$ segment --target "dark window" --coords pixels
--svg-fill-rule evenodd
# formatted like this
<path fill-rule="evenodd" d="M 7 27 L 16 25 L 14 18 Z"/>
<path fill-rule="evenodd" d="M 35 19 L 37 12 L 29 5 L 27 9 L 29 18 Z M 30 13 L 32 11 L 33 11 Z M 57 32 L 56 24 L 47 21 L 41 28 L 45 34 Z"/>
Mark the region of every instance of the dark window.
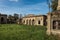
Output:
<path fill-rule="evenodd" d="M 5 21 L 4 20 L 3 16 L 1 19 L 1 22 Z"/>
<path fill-rule="evenodd" d="M 1 22 L 3 25 L 4 22 L 4 18 L 2 16 L 1 18 Z"/>
<path fill-rule="evenodd" d="M 40 24 L 40 20 L 39 19 L 38 24 Z"/>
<path fill-rule="evenodd" d="M 56 28 L 60 29 L 60 20 L 56 20 L 54 21 L 53 22 L 53 29 L 57 29 Z"/>
<path fill-rule="evenodd" d="M 53 21 L 53 29 L 56 29 L 56 21 Z"/>

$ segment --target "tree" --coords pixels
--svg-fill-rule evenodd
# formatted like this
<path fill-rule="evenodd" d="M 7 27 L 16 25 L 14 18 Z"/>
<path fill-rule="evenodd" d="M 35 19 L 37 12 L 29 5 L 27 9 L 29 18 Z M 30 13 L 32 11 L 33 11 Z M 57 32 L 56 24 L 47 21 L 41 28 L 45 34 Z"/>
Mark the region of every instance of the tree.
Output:
<path fill-rule="evenodd" d="M 50 13 L 51 4 L 51 0 L 47 0 L 48 8 Z"/>
<path fill-rule="evenodd" d="M 11 23 L 12 17 L 12 15 L 10 15 L 8 16 L 9 20 L 9 23 Z"/>
<path fill-rule="evenodd" d="M 53 11 L 57 10 L 58 2 L 58 0 L 51 0 L 52 5 L 51 3 L 52 12 Z"/>
<path fill-rule="evenodd" d="M 57 10 L 58 2 L 58 0 L 47 0 L 48 8 L 49 6 L 49 13 L 51 10 L 50 9 L 52 9 L 52 12 L 53 11 Z"/>
<path fill-rule="evenodd" d="M 19 19 L 19 15 L 15 13 L 14 14 L 15 20 Z"/>
<path fill-rule="evenodd" d="M 22 18 L 22 14 L 20 14 L 20 20 Z"/>
<path fill-rule="evenodd" d="M 19 21 L 21 25 L 22 23 L 22 14 L 20 14 L 20 18 Z"/>

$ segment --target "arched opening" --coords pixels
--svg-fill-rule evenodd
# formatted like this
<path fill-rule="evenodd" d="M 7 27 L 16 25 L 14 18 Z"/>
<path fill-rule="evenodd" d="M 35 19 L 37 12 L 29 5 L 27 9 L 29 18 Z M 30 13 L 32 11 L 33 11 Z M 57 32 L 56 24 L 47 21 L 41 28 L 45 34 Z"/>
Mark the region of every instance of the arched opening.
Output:
<path fill-rule="evenodd" d="M 56 21 L 53 21 L 53 29 L 56 29 Z"/>
<path fill-rule="evenodd" d="M 25 25 L 25 20 L 23 22 Z"/>
<path fill-rule="evenodd" d="M 29 21 L 29 25 L 31 25 L 31 18 Z"/>
<path fill-rule="evenodd" d="M 4 18 L 2 16 L 1 18 L 1 22 L 3 25 L 4 22 Z"/>
<path fill-rule="evenodd" d="M 38 24 L 40 24 L 40 20 L 38 20 Z"/>
<path fill-rule="evenodd" d="M 32 21 L 32 25 L 34 25 L 34 20 L 35 22 L 34 18 Z"/>
<path fill-rule="evenodd" d="M 26 20 L 26 24 L 28 24 L 28 20 Z"/>

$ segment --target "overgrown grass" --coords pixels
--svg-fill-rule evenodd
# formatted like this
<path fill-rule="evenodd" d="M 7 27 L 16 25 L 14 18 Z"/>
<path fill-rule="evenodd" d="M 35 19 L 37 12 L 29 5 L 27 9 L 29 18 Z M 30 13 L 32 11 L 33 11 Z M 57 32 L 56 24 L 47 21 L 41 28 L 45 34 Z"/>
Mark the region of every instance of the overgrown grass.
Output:
<path fill-rule="evenodd" d="M 33 26 L 23 25 L 11 24 L 0 24 L 0 40 L 56 40 L 55 36 L 51 35 L 51 36 L 46 35 L 46 27 L 44 26 Z"/>

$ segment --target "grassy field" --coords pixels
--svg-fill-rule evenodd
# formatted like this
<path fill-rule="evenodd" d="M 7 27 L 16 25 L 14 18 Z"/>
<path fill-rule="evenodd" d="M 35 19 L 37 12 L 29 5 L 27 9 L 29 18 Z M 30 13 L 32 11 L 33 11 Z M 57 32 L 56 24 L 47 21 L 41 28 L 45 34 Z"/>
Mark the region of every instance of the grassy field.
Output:
<path fill-rule="evenodd" d="M 52 35 L 50 36 L 46 35 L 46 27 L 44 26 L 33 26 L 23 25 L 11 24 L 0 24 L 0 40 L 56 40 L 56 37 Z"/>

